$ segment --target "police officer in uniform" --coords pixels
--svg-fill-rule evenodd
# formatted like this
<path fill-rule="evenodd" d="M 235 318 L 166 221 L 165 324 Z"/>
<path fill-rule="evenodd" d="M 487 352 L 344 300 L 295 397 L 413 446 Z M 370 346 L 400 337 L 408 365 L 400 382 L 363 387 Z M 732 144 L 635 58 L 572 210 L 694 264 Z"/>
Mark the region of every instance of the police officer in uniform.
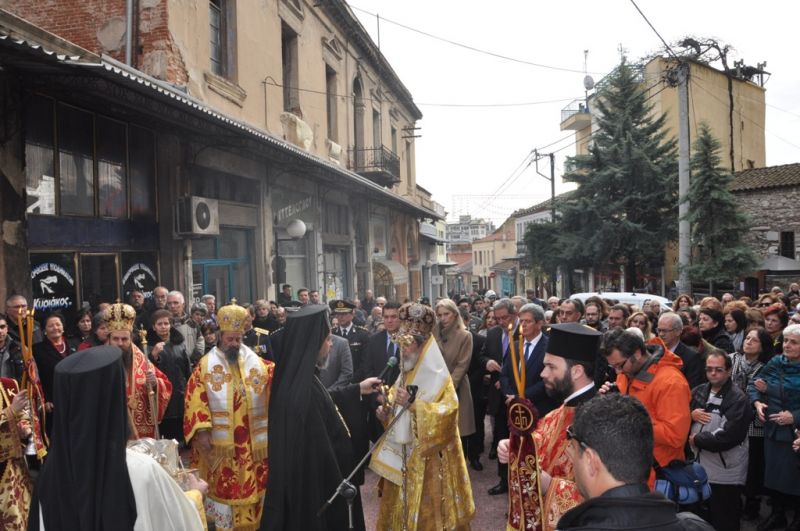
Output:
<path fill-rule="evenodd" d="M 348 340 L 351 352 L 353 363 L 353 377 L 352 381 L 359 382 L 363 380 L 369 367 L 364 358 L 369 334 L 365 328 L 353 324 L 354 311 L 356 307 L 355 304 L 347 300 L 332 300 L 331 305 L 332 310 L 337 320 L 339 326 L 332 331 L 335 334 Z"/>

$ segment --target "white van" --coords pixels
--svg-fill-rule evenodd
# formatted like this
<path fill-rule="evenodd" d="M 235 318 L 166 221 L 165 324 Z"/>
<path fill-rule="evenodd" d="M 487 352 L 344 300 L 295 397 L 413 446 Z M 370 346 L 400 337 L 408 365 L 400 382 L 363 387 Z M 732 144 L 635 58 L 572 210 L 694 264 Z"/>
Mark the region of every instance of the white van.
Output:
<path fill-rule="evenodd" d="M 580 300 L 584 303 L 589 297 L 598 296 L 603 299 L 611 300 L 615 300 L 621 303 L 638 306 L 639 308 L 643 308 L 644 303 L 653 300 L 659 301 L 662 311 L 671 311 L 670 301 L 666 298 L 658 295 L 643 293 L 621 292 L 587 292 L 585 293 L 577 293 L 570 296 L 570 298 Z"/>

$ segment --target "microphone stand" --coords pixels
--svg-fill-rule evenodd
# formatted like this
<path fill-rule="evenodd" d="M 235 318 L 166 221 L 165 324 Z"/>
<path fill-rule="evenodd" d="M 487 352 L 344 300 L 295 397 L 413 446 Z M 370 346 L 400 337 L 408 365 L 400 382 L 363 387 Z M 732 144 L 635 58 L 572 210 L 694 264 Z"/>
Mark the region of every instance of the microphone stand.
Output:
<path fill-rule="evenodd" d="M 358 492 L 357 488 L 351 482 L 352 478 L 371 456 L 379 445 L 386 437 L 390 432 L 392 428 L 413 403 L 416 397 L 418 386 L 414 385 L 410 385 L 406 387 L 410 395 L 408 402 L 405 406 L 402 406 L 399 412 L 387 426 L 382 434 L 347 477 L 342 480 L 332 495 L 323 505 L 316 514 L 319 518 L 335 500 L 337 496 L 342 496 L 346 501 L 348 506 L 349 530 L 354 530 L 353 515 L 353 502 Z"/>

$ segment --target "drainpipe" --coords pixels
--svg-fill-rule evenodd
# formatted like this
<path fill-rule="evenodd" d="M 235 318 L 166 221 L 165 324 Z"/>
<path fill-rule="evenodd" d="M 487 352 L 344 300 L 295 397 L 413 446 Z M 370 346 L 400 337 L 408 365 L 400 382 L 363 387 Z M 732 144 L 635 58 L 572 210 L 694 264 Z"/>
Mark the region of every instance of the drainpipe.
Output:
<path fill-rule="evenodd" d="M 126 31 L 125 54 L 125 65 L 132 66 L 133 49 L 132 51 L 133 43 L 133 26 L 134 4 L 134 0 L 126 0 Z"/>

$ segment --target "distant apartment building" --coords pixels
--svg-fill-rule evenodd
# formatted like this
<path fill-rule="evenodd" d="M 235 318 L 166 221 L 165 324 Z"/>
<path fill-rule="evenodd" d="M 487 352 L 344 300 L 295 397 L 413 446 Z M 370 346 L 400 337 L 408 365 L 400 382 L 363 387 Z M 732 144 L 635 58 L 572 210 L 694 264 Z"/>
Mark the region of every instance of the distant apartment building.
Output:
<path fill-rule="evenodd" d="M 448 245 L 455 243 L 468 243 L 478 239 L 481 239 L 493 233 L 495 229 L 494 224 L 481 218 L 473 218 L 469 215 L 461 215 L 457 223 L 448 223 L 446 229 L 446 234 Z"/>

